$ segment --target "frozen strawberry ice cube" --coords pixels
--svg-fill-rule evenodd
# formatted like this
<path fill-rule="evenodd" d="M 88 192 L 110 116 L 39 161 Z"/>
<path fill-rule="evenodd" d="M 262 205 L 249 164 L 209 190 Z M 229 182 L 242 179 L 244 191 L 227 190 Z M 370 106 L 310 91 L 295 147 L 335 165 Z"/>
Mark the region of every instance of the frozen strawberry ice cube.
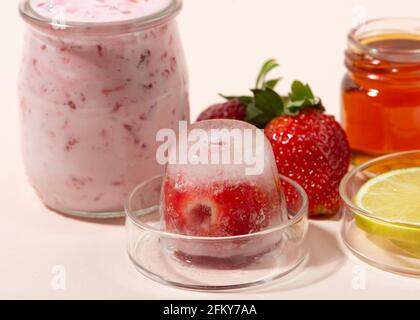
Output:
<path fill-rule="evenodd" d="M 287 220 L 287 214 L 279 181 L 279 177 L 271 147 L 261 131 L 255 127 L 244 122 L 229 120 L 213 120 L 198 123 L 191 126 L 186 134 L 179 136 L 177 144 L 172 147 L 169 158 L 177 159 L 179 163 L 172 163 L 167 166 L 163 189 L 162 212 L 163 222 L 166 230 L 174 233 L 193 236 L 222 237 L 252 234 L 280 224 Z M 189 156 L 185 162 L 185 155 Z"/>

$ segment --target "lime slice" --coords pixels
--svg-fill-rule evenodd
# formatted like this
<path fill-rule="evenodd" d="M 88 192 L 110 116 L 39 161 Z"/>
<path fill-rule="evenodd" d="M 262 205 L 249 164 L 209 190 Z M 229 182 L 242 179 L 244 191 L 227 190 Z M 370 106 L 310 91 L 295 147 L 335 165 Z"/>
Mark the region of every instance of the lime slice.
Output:
<path fill-rule="evenodd" d="M 359 228 L 371 234 L 387 238 L 406 252 L 420 258 L 420 167 L 415 168 L 396 170 L 380 175 L 370 180 L 360 189 L 355 198 L 355 203 L 361 208 L 382 220 L 369 217 L 356 213 L 356 222 Z"/>

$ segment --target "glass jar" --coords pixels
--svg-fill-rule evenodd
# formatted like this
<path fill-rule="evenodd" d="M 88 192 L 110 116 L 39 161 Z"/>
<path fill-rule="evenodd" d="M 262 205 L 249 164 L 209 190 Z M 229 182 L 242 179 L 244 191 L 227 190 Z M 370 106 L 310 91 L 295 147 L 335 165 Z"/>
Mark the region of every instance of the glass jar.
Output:
<path fill-rule="evenodd" d="M 182 6 L 182 0 L 134 1 L 110 0 L 24 0 L 20 6 L 20 12 L 27 24 L 19 85 L 24 163 L 30 182 L 46 206 L 56 211 L 72 215 L 91 217 L 111 217 L 123 214 L 124 201 L 131 190 L 140 183 L 163 173 L 164 169 L 156 160 L 157 143 L 156 134 L 161 128 L 178 130 L 179 121 L 189 120 L 188 88 L 186 66 L 175 19 Z"/>
<path fill-rule="evenodd" d="M 342 86 L 342 120 L 353 150 L 353 163 L 359 164 L 375 156 L 416 149 L 420 149 L 420 19 L 396 18 L 373 20 L 361 25 L 350 32 L 348 39 L 349 43 L 346 53 L 346 65 L 348 72 L 344 78 Z"/>

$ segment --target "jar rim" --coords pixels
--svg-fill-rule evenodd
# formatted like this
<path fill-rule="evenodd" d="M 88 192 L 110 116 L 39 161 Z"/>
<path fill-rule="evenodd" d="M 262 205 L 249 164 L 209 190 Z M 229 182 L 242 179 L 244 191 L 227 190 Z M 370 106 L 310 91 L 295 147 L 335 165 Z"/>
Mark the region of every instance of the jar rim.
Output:
<path fill-rule="evenodd" d="M 53 21 L 52 19 L 42 15 L 35 11 L 30 4 L 31 0 L 21 0 L 19 4 L 19 12 L 24 21 L 35 27 L 46 30 L 61 31 L 61 32 L 70 31 L 74 33 L 85 33 L 95 34 L 130 33 L 138 30 L 149 29 L 165 23 L 172 19 L 174 17 L 181 11 L 183 4 L 183 0 L 171 0 L 169 5 L 158 11 L 149 15 L 137 18 L 102 22 L 96 22 L 74 21 L 70 20 L 62 21 Z"/>
<path fill-rule="evenodd" d="M 411 36 L 418 39 L 420 42 L 420 18 L 412 17 L 387 17 L 385 18 L 381 18 L 369 20 L 351 29 L 348 35 L 349 44 L 357 51 L 376 57 L 392 60 L 398 60 L 398 58 L 406 57 L 410 57 L 416 61 L 420 60 L 420 49 L 390 48 L 379 48 L 371 43 L 364 43 L 363 40 L 377 36 L 377 37 L 389 35 L 397 37 L 398 36 Z"/>

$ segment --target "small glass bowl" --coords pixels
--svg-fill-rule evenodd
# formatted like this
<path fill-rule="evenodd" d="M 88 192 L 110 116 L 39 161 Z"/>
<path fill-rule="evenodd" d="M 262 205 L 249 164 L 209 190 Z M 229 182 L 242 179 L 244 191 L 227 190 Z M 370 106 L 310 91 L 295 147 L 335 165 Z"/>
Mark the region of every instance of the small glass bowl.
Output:
<path fill-rule="evenodd" d="M 285 177 L 281 177 L 282 183 L 288 184 L 291 189 L 296 191 L 296 198 L 288 207 L 289 219 L 287 223 L 267 230 L 249 235 L 217 238 L 185 236 L 167 232 L 161 230 L 160 197 L 163 177 L 159 176 L 140 185 L 132 192 L 126 203 L 126 220 L 128 255 L 140 273 L 153 280 L 170 286 L 203 291 L 229 290 L 246 288 L 267 283 L 286 275 L 296 268 L 305 260 L 307 253 L 305 242 L 308 228 L 308 199 L 303 189 L 293 181 Z"/>
<path fill-rule="evenodd" d="M 420 276 L 420 258 L 408 251 L 414 244 L 400 242 L 414 235 L 420 239 L 420 224 L 401 224 L 401 222 L 386 220 L 380 217 L 374 215 L 357 206 L 353 200 L 360 189 L 366 182 L 380 174 L 393 170 L 420 167 L 420 150 L 416 150 L 394 154 L 378 158 L 364 164 L 352 170 L 343 180 L 340 187 L 340 194 L 343 201 L 343 217 L 340 229 L 341 237 L 346 246 L 358 257 L 364 261 L 376 267 L 389 271 L 405 275 L 414 276 Z M 377 226 L 374 232 L 366 232 L 361 228 L 373 225 Z M 395 233 L 402 239 L 396 241 Z M 418 247 L 420 253 L 420 241 Z"/>

